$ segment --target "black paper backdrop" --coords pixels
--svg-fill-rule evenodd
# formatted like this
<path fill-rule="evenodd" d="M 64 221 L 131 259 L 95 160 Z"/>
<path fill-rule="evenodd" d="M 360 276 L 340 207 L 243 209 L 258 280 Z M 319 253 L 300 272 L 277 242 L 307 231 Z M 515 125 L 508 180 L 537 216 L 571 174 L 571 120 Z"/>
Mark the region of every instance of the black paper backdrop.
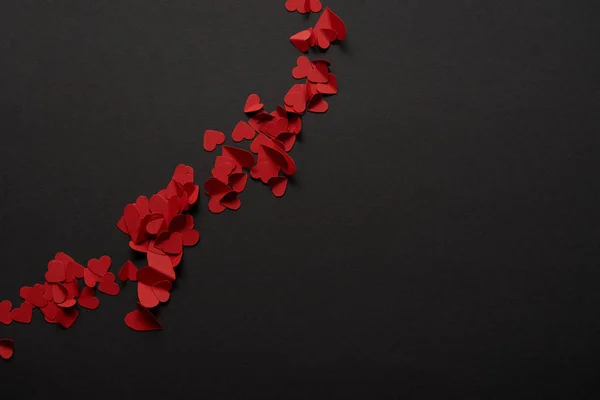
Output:
<path fill-rule="evenodd" d="M 283 200 L 274 199 L 266 186 L 249 182 L 240 211 L 214 216 L 202 206 L 196 218 L 203 238 L 197 248 L 187 250 L 171 303 L 160 312 L 165 331 L 139 335 L 123 325 L 123 315 L 135 306 L 133 285 L 116 298 L 102 296 L 99 310 L 85 312 L 68 332 L 47 324 L 36 314 L 31 325 L 0 326 L 0 335 L 16 339 L 16 357 L 0 364 L 0 393 L 23 398 L 56 395 L 61 398 L 318 399 L 471 399 L 592 398 L 596 396 L 600 292 L 600 185 L 598 5 L 591 1 L 394 1 L 326 0 L 348 25 L 348 41 L 326 53 L 341 86 L 326 115 L 306 115 L 302 137 L 293 152 L 299 171 Z M 290 35 L 315 23 L 316 19 L 286 12 L 283 0 L 255 1 L 143 0 L 5 0 L 0 3 L 0 272 L 0 298 L 17 301 L 20 286 L 41 281 L 47 261 L 60 250 L 82 261 L 108 253 L 119 266 L 129 257 L 126 239 L 114 226 L 126 202 L 164 187 L 178 162 L 194 165 L 199 182 L 207 178 L 214 156 L 201 150 L 204 129 L 230 131 L 241 118 L 246 95 L 257 91 L 271 110 L 294 82 L 290 74 L 298 53 L 287 41 Z"/>

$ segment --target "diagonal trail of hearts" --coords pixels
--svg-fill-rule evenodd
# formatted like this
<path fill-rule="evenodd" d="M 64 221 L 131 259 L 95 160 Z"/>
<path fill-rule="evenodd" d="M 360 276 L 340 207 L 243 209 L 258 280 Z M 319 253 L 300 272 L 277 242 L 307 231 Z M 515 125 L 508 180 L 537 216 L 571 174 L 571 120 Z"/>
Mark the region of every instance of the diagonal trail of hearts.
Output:
<path fill-rule="evenodd" d="M 304 82 L 292 85 L 283 99 L 283 103 L 270 112 L 266 111 L 258 94 L 250 94 L 244 104 L 243 111 L 248 119 L 237 124 L 231 135 L 232 142 L 251 141 L 248 150 L 225 144 L 226 136 L 219 130 L 205 130 L 203 148 L 211 153 L 220 146 L 221 154 L 216 156 L 210 178 L 202 185 L 208 198 L 208 210 L 213 213 L 239 209 L 241 205 L 240 195 L 244 190 L 248 181 L 248 170 L 252 179 L 264 182 L 275 197 L 283 197 L 288 187 L 288 178 L 296 173 L 296 165 L 289 153 L 302 129 L 301 117 L 307 112 L 324 113 L 330 107 L 323 97 L 336 94 L 338 90 L 337 80 L 327 60 L 319 59 L 311 60 L 303 55 L 296 60 L 291 76 Z M 134 331 L 155 331 L 163 328 L 151 309 L 170 301 L 177 268 L 182 260 L 184 248 L 196 245 L 201 237 L 190 212 L 199 199 L 200 187 L 195 182 L 195 171 L 191 166 L 180 164 L 176 168 L 168 185 L 150 197 L 140 196 L 133 203 L 126 205 L 116 227 L 128 236 L 130 249 L 146 254 L 146 263 L 138 269 L 131 260 L 124 263 L 116 276 L 122 283 L 131 282 L 137 285 L 138 301 L 136 309 L 126 314 L 123 322 Z M 43 283 L 22 287 L 19 292 L 22 302 L 14 305 L 8 300 L 0 301 L 0 324 L 8 325 L 14 322 L 30 324 L 35 307 L 40 310 L 46 322 L 69 329 L 79 317 L 79 307 L 89 310 L 97 309 L 101 304 L 96 292 L 115 296 L 122 290 L 111 270 L 112 259 L 106 255 L 88 261 L 85 266 L 63 252 L 59 252 L 48 264 Z M 290 41 L 300 52 L 306 52 L 310 47 L 329 48 L 331 43 L 346 38 L 346 27 L 342 20 L 329 8 L 325 8 L 315 26 L 291 36 Z M 302 13 L 321 12 L 321 0 L 287 0 L 285 6 L 288 11 Z M 13 358 L 14 344 L 12 339 L 0 339 L 0 358 L 7 360 Z"/>

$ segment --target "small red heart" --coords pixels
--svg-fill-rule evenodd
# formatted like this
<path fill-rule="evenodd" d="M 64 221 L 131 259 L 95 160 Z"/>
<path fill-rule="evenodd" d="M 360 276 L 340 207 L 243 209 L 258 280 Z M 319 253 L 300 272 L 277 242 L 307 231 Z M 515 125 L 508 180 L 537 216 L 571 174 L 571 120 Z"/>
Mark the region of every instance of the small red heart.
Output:
<path fill-rule="evenodd" d="M 304 84 L 294 84 L 288 92 L 284 98 L 285 105 L 288 106 L 288 110 L 290 107 L 293 113 L 301 114 L 305 111 L 306 107 L 306 89 Z"/>
<path fill-rule="evenodd" d="M 114 296 L 119 294 L 120 290 L 119 285 L 115 283 L 115 278 L 114 274 L 109 272 L 105 274 L 102 278 L 98 287 L 98 290 L 103 293 Z"/>
<path fill-rule="evenodd" d="M 68 292 L 66 288 L 63 285 L 59 284 L 52 284 L 52 287 L 53 301 L 58 304 L 65 302 L 67 299 Z"/>
<path fill-rule="evenodd" d="M 127 326 L 136 331 L 149 331 L 162 330 L 162 326 L 153 314 L 149 310 L 138 303 L 138 309 L 130 312 L 126 315 L 124 319 Z"/>
<path fill-rule="evenodd" d="M 84 281 L 87 287 L 91 287 L 91 288 L 95 287 L 98 282 L 102 279 L 92 272 L 89 268 L 85 268 L 84 271 Z"/>
<path fill-rule="evenodd" d="M 318 93 L 332 95 L 337 93 L 338 91 L 337 79 L 333 73 L 328 73 L 327 83 L 321 83 L 316 85 L 316 89 Z"/>
<path fill-rule="evenodd" d="M 240 193 L 244 190 L 247 183 L 248 177 L 248 175 L 244 172 L 240 172 L 242 173 L 236 173 L 229 176 L 229 180 L 228 181 L 232 188 L 235 192 Z"/>
<path fill-rule="evenodd" d="M 297 66 L 293 68 L 292 72 L 292 76 L 296 79 L 301 79 L 306 78 L 313 72 L 314 68 L 313 63 L 306 56 L 302 55 L 297 58 Z"/>
<path fill-rule="evenodd" d="M 285 193 L 287 187 L 288 179 L 287 177 L 282 176 L 278 176 L 270 179 L 268 183 L 271 188 L 273 194 L 277 197 L 282 197 Z"/>
<path fill-rule="evenodd" d="M 121 281 L 125 281 L 129 280 L 132 281 L 136 281 L 137 279 L 137 269 L 135 265 L 130 261 L 127 261 L 122 267 L 118 274 L 118 276 Z"/>
<path fill-rule="evenodd" d="M 19 294 L 22 299 L 26 300 L 32 288 L 33 287 L 24 286 L 20 288 Z"/>
<path fill-rule="evenodd" d="M 315 95 L 311 100 L 309 104 L 308 105 L 307 109 L 309 112 L 318 113 L 323 113 L 327 111 L 329 107 L 327 102 L 323 99 L 321 95 Z"/>
<path fill-rule="evenodd" d="M 243 121 L 239 121 L 232 133 L 232 138 L 234 142 L 240 142 L 245 139 L 250 140 L 254 138 L 256 133 L 254 129 L 247 123 Z"/>
<path fill-rule="evenodd" d="M 170 297 L 170 292 L 172 288 L 172 283 L 168 281 L 161 281 L 156 283 L 151 287 L 155 295 L 159 302 L 163 303 L 168 301 Z"/>
<path fill-rule="evenodd" d="M 95 296 L 94 289 L 87 287 L 85 287 L 81 292 L 78 301 L 78 303 L 81 307 L 93 310 L 99 307 L 99 299 Z"/>
<path fill-rule="evenodd" d="M 73 307 L 76 303 L 76 300 L 74 299 L 68 299 L 63 302 L 59 304 L 57 304 L 58 307 L 65 308 L 69 308 Z"/>
<path fill-rule="evenodd" d="M 57 315 L 59 310 L 59 307 L 53 302 L 49 302 L 46 307 L 40 309 L 40 310 L 46 319 L 46 320 L 55 321 Z"/>
<path fill-rule="evenodd" d="M 285 8 L 290 12 L 298 11 L 298 12 L 303 14 L 307 12 L 307 7 L 306 9 L 307 1 L 308 0 L 287 0 L 285 4 Z"/>
<path fill-rule="evenodd" d="M 324 63 L 319 63 L 314 66 L 313 70 L 309 72 L 308 77 L 308 81 L 315 83 L 327 83 L 328 79 L 329 71 L 328 66 Z"/>
<path fill-rule="evenodd" d="M 225 142 L 225 136 L 222 132 L 214 130 L 206 130 L 204 134 L 204 140 L 203 145 L 205 150 L 209 152 L 214 151 L 217 145 L 219 145 Z"/>
<path fill-rule="evenodd" d="M 151 308 L 155 307 L 160 303 L 154 292 L 151 285 L 148 285 L 140 281 L 137 288 L 138 300 L 141 305 L 147 308 Z"/>
<path fill-rule="evenodd" d="M 14 349 L 14 342 L 10 339 L 4 338 L 6 339 L 0 339 L 0 358 L 5 359 L 3 360 L 8 360 L 13 357 Z"/>
<path fill-rule="evenodd" d="M 59 309 L 56 317 L 56 321 L 62 326 L 66 329 L 70 328 L 77 318 L 78 316 L 78 312 L 77 308 L 73 307 L 71 308 Z"/>
<path fill-rule="evenodd" d="M 162 215 L 158 214 L 153 214 L 148 217 L 148 222 L 146 225 L 146 231 L 150 234 L 152 235 L 156 235 L 160 232 L 165 229 L 166 222 L 164 217 Z"/>
<path fill-rule="evenodd" d="M 88 269 L 99 277 L 103 277 L 108 271 L 110 267 L 112 261 L 109 256 L 104 255 L 98 259 L 93 259 L 89 260 L 88 265 Z"/>
<path fill-rule="evenodd" d="M 132 241 L 136 243 L 143 241 L 144 237 L 144 232 L 140 229 L 141 225 L 142 217 L 136 205 L 134 204 L 128 204 L 124 210 L 123 218 L 126 226 Z"/>
<path fill-rule="evenodd" d="M 60 283 L 66 280 L 66 265 L 62 262 L 57 260 L 53 260 L 48 263 L 48 270 L 45 274 L 45 280 L 50 283 Z"/>
<path fill-rule="evenodd" d="M 0 323 L 7 325 L 8 325 L 13 322 L 12 321 L 11 312 L 12 307 L 12 303 L 7 300 L 5 300 L 0 302 Z"/>
<path fill-rule="evenodd" d="M 250 172 L 251 176 L 255 179 L 260 179 L 263 183 L 267 183 L 271 178 L 278 176 L 280 170 L 278 166 L 272 163 L 268 162 L 264 162 L 256 165 L 252 168 Z"/>
<path fill-rule="evenodd" d="M 37 307 L 45 307 L 48 301 L 44 296 L 45 290 L 44 286 L 40 284 L 36 284 L 34 287 L 29 290 L 26 300 L 34 306 Z"/>
<path fill-rule="evenodd" d="M 244 112 L 247 113 L 251 113 L 256 112 L 261 110 L 264 106 L 260 101 L 260 97 L 256 94 L 250 94 L 248 97 L 244 107 Z"/>
<path fill-rule="evenodd" d="M 14 308 L 11 312 L 11 316 L 14 322 L 29 324 L 32 318 L 33 305 L 25 300 L 18 308 Z"/>
<path fill-rule="evenodd" d="M 310 46 L 309 42 L 311 38 L 313 33 L 312 28 L 307 29 L 309 30 L 304 30 L 299 32 L 295 34 L 290 37 L 290 42 L 301 52 L 305 54 Z"/>

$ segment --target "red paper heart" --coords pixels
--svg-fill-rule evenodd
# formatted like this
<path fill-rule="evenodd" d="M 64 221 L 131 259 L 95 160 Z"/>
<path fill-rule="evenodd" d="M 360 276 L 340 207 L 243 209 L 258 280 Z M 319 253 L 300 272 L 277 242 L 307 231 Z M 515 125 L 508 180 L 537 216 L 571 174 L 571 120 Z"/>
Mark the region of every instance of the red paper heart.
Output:
<path fill-rule="evenodd" d="M 53 260 L 48 263 L 48 270 L 45 275 L 45 281 L 52 283 L 60 283 L 66 280 L 66 266 L 62 261 Z"/>
<path fill-rule="evenodd" d="M 88 269 L 95 274 L 100 277 L 102 277 L 106 274 L 110 267 L 112 261 L 110 257 L 105 255 L 98 259 L 93 259 L 89 260 L 88 265 Z"/>
<path fill-rule="evenodd" d="M 62 303 L 67 300 L 68 291 L 67 290 L 63 285 L 59 284 L 52 284 L 52 289 L 53 301 L 58 304 Z"/>
<path fill-rule="evenodd" d="M 151 308 L 155 307 L 160 303 L 154 292 L 151 285 L 147 285 L 141 281 L 138 283 L 137 290 L 138 300 L 141 305 L 147 308 Z"/>
<path fill-rule="evenodd" d="M 329 107 L 327 102 L 323 99 L 321 95 L 315 95 L 311 100 L 309 104 L 308 105 L 307 109 L 309 112 L 318 113 L 323 113 L 327 111 Z"/>
<path fill-rule="evenodd" d="M 273 194 L 277 197 L 282 197 L 285 193 L 287 187 L 288 179 L 287 177 L 279 176 L 271 178 L 268 182 L 268 183 L 271 188 Z"/>
<path fill-rule="evenodd" d="M 296 62 L 297 66 L 293 68 L 292 72 L 292 76 L 296 79 L 301 79 L 306 78 L 310 75 L 314 68 L 312 62 L 305 56 L 299 56 Z"/>
<path fill-rule="evenodd" d="M 32 312 L 34 307 L 30 302 L 24 301 L 19 308 L 14 308 L 11 312 L 12 321 L 16 322 L 28 324 L 31 322 L 32 316 Z"/>
<path fill-rule="evenodd" d="M 78 300 L 78 303 L 81 307 L 93 310 L 99 307 L 99 299 L 95 296 L 94 289 L 87 287 L 85 287 L 81 292 L 80 296 Z"/>
<path fill-rule="evenodd" d="M 329 71 L 327 65 L 323 63 L 319 63 L 313 66 L 315 67 L 308 73 L 308 80 L 314 83 L 327 83 L 328 79 Z"/>
<path fill-rule="evenodd" d="M 58 307 L 63 308 L 69 308 L 73 307 L 76 303 L 76 300 L 74 299 L 68 299 L 63 302 L 59 304 L 57 304 Z"/>
<path fill-rule="evenodd" d="M 84 281 L 86 285 L 87 286 L 92 288 L 95 287 L 98 282 L 100 282 L 101 278 L 95 274 L 90 270 L 86 267 L 84 270 Z"/>
<path fill-rule="evenodd" d="M 115 283 L 115 277 L 113 273 L 107 272 L 102 278 L 98 287 L 99 291 L 105 294 L 114 296 L 119 294 L 120 290 L 119 285 Z"/>
<path fill-rule="evenodd" d="M 4 338 L 6 339 L 0 339 L 0 358 L 5 359 L 3 360 L 8 360 L 13 357 L 14 349 L 14 342 L 10 339 Z"/>
<path fill-rule="evenodd" d="M 127 261 L 122 267 L 119 272 L 118 276 L 121 281 L 125 281 L 129 280 L 132 281 L 136 281 L 137 279 L 137 269 L 135 265 L 130 261 Z"/>
<path fill-rule="evenodd" d="M 260 101 L 260 97 L 256 94 L 250 94 L 248 97 L 244 107 L 244 112 L 247 113 L 251 113 L 256 112 L 261 110 L 264 106 Z"/>
<path fill-rule="evenodd" d="M 232 138 L 234 142 L 240 142 L 245 139 L 250 140 L 254 138 L 256 133 L 254 129 L 247 123 L 241 120 L 235 127 L 232 133 Z"/>
<path fill-rule="evenodd" d="M 0 323 L 7 325 L 8 325 L 13 322 L 12 321 L 11 312 L 12 307 L 12 303 L 7 300 L 5 300 L 0 302 Z"/>
<path fill-rule="evenodd" d="M 77 308 L 73 307 L 74 308 L 64 308 L 66 309 L 61 308 L 58 312 L 56 317 L 56 321 L 62 326 L 66 329 L 70 328 L 77 318 L 79 314 Z"/>
<path fill-rule="evenodd" d="M 271 178 L 275 177 L 279 174 L 280 168 L 276 165 L 272 163 L 266 162 L 261 163 L 256 165 L 252 168 L 250 172 L 251 176 L 255 179 L 260 179 L 263 183 L 267 183 Z"/>
<path fill-rule="evenodd" d="M 46 320 L 55 321 L 56 318 L 59 311 L 59 307 L 53 302 L 49 302 L 46 307 L 40 309 Z"/>
<path fill-rule="evenodd" d="M 31 304 L 36 307 L 45 307 L 48 301 L 44 296 L 45 291 L 44 286 L 40 284 L 36 284 L 35 286 L 28 291 L 26 299 Z"/>
<path fill-rule="evenodd" d="M 232 174 L 229 178 L 228 182 L 231 186 L 231 187 L 235 192 L 240 193 L 244 190 L 247 183 L 248 177 L 247 173 L 242 172 L 240 173 Z"/>
<path fill-rule="evenodd" d="M 159 302 L 163 303 L 168 301 L 170 297 L 170 292 L 172 288 L 172 283 L 168 281 L 163 281 L 155 283 L 152 287 L 152 289 L 155 295 Z"/>
<path fill-rule="evenodd" d="M 209 152 L 214 151 L 217 145 L 219 145 L 225 142 L 225 136 L 222 132 L 214 130 L 206 130 L 204 134 L 204 141 L 203 145 L 205 150 Z"/>
<path fill-rule="evenodd" d="M 130 312 L 126 315 L 124 319 L 127 326 L 136 331 L 149 331 L 162 330 L 162 326 L 153 314 L 149 310 L 138 303 L 138 309 Z"/>
<path fill-rule="evenodd" d="M 300 52 L 305 53 L 307 52 L 309 47 L 310 47 L 309 42 L 311 38 L 313 32 L 312 28 L 307 29 L 309 30 L 304 30 L 299 32 L 295 34 L 290 37 L 290 41 Z"/>

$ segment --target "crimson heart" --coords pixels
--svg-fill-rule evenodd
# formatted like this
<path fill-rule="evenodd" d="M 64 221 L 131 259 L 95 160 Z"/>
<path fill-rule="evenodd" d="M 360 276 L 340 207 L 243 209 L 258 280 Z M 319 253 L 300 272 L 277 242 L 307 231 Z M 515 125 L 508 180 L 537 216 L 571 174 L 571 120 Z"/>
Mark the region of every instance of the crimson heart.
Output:
<path fill-rule="evenodd" d="M 205 150 L 210 152 L 215 150 L 217 145 L 223 144 L 225 140 L 225 136 L 222 132 L 214 130 L 206 130 L 204 134 L 204 138 L 203 145 Z"/>
<path fill-rule="evenodd" d="M 119 294 L 120 290 L 119 285 L 115 283 L 115 277 L 113 273 L 107 272 L 102 278 L 98 287 L 98 290 L 103 293 L 114 296 Z"/>

